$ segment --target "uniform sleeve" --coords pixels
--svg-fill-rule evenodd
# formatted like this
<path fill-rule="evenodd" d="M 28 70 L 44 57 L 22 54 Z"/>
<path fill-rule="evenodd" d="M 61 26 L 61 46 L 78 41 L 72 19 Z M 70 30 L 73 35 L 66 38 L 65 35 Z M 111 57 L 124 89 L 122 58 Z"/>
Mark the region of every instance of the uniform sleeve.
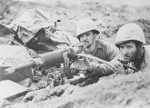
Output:
<path fill-rule="evenodd" d="M 110 75 L 114 73 L 114 71 L 112 67 L 106 64 L 92 64 L 94 63 L 91 64 L 92 70 L 91 68 L 92 74 L 92 75 L 100 77 L 105 76 L 106 76 Z"/>

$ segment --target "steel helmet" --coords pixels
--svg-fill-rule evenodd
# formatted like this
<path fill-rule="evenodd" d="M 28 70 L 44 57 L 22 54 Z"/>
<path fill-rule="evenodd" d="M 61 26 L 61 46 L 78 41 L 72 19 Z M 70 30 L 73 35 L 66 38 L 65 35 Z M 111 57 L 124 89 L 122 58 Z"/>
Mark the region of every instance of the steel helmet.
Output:
<path fill-rule="evenodd" d="M 138 25 L 134 23 L 130 23 L 126 24 L 119 29 L 116 35 L 116 39 L 115 44 L 118 45 L 122 43 L 127 41 L 132 40 L 138 41 L 144 44 L 146 44 L 145 39 L 144 33 L 141 27 Z"/>
<path fill-rule="evenodd" d="M 97 25 L 96 24 L 93 20 L 86 18 L 87 19 L 83 19 L 79 20 L 78 25 L 77 23 L 77 28 L 76 32 L 77 30 L 77 35 L 76 35 L 79 40 L 79 36 L 84 33 L 91 30 L 96 30 L 99 34 L 99 30 L 97 29 Z"/>

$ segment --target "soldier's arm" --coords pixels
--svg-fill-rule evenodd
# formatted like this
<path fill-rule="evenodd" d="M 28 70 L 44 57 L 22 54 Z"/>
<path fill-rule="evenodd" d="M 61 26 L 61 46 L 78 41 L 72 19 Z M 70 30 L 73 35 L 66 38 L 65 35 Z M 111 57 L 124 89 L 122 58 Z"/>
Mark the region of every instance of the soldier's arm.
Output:
<path fill-rule="evenodd" d="M 115 73 L 116 74 L 125 74 L 125 70 L 122 64 L 118 61 L 117 62 L 117 58 L 116 58 L 111 61 L 107 63 L 109 64 L 101 63 L 103 64 L 97 63 L 90 63 L 90 68 L 91 66 L 90 70 L 92 74 L 92 75 L 100 77 L 105 76 L 107 76 Z"/>
<path fill-rule="evenodd" d="M 117 59 L 121 57 L 121 54 L 118 48 L 112 44 L 107 44 L 106 51 L 107 58 L 108 60 L 108 64 L 105 63 L 101 64 L 95 64 L 91 63 L 91 70 L 93 73 L 94 74 L 100 77 L 105 76 L 111 75 L 111 74 L 115 73 L 119 74 L 117 73 L 125 73 L 125 71 L 122 64 L 117 60 Z"/>
<path fill-rule="evenodd" d="M 90 70 L 92 73 L 92 75 L 100 77 L 105 76 L 106 76 L 110 75 L 114 73 L 114 71 L 112 67 L 106 64 L 93 64 L 92 62 L 91 66 L 91 70 Z"/>

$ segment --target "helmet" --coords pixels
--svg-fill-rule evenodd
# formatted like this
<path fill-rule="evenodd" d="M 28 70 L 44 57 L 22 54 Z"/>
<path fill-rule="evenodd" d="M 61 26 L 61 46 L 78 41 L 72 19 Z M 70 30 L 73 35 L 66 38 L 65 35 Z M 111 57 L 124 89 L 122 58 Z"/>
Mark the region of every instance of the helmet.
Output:
<path fill-rule="evenodd" d="M 80 35 L 86 32 L 92 30 L 96 30 L 99 34 L 99 29 L 98 31 L 97 26 L 93 20 L 87 18 L 85 19 L 79 20 L 79 21 L 77 25 L 77 35 L 76 35 L 79 40 L 79 35 Z"/>
<path fill-rule="evenodd" d="M 134 23 L 130 23 L 126 24 L 119 29 L 116 35 L 116 37 L 115 44 L 118 45 L 122 43 L 130 40 L 134 40 L 140 42 L 144 44 L 146 44 L 145 39 L 144 33 L 141 27 L 138 25 Z"/>

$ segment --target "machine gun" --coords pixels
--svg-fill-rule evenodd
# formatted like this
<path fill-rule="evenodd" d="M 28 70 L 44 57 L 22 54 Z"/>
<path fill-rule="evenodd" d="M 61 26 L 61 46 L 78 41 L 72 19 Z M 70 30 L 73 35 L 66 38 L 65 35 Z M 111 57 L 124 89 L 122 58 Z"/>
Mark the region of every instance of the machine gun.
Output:
<path fill-rule="evenodd" d="M 49 69 L 49 68 L 54 66 L 59 63 L 62 63 L 63 61 L 63 53 L 67 52 L 76 53 L 79 51 L 78 47 L 67 47 L 69 48 L 64 48 L 60 49 L 47 53 L 44 54 L 40 54 L 39 57 L 32 60 L 24 64 L 12 67 L 5 69 L 5 72 L 9 74 L 10 74 L 17 71 L 28 68 L 33 68 L 37 67 L 41 66 L 39 67 L 43 70 L 45 69 Z"/>
<path fill-rule="evenodd" d="M 95 60 L 101 63 L 103 63 L 111 66 L 112 65 L 108 62 L 99 58 L 89 55 L 83 54 L 76 54 L 79 52 L 79 48 L 77 47 L 69 47 L 67 48 L 59 49 L 48 53 L 42 54 L 39 55 L 39 57 L 32 60 L 31 61 L 24 64 L 12 67 L 5 69 L 5 72 L 10 73 L 10 74 L 14 72 L 19 71 L 23 69 L 30 68 L 40 67 L 43 70 L 49 69 L 51 67 L 55 66 L 56 64 L 64 62 L 64 58 L 63 54 L 67 52 L 72 53 L 70 54 L 74 54 L 70 56 L 73 56 L 71 57 L 73 61 L 78 57 L 87 57 L 87 58 Z M 77 79 L 70 79 L 70 83 L 74 84 L 78 84 L 76 83 L 81 82 L 88 79 L 90 77 L 94 77 L 92 76 L 81 77 L 80 79 L 80 75 Z M 139 70 L 134 67 L 128 66 L 124 63 L 125 62 L 119 61 L 126 67 L 132 69 L 136 71 L 137 71 Z"/>

